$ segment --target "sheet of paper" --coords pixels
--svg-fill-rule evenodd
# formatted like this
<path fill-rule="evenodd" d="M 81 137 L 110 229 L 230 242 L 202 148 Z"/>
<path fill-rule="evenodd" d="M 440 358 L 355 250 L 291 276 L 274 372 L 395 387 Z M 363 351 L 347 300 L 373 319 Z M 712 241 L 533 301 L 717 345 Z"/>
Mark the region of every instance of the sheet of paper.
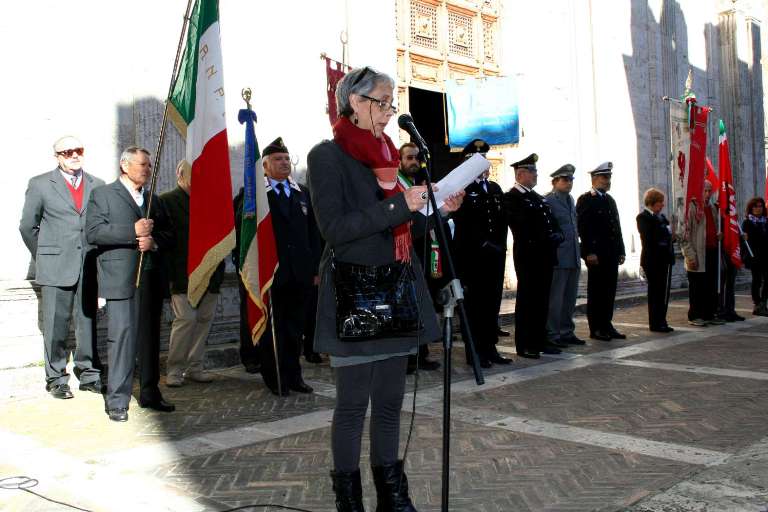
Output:
<path fill-rule="evenodd" d="M 476 153 L 453 170 L 437 183 L 438 190 L 435 194 L 436 203 L 438 208 L 442 207 L 447 197 L 466 188 L 474 180 L 490 167 L 490 162 L 480 154 Z M 429 204 L 420 210 L 423 215 L 428 216 L 431 212 L 431 206 Z"/>

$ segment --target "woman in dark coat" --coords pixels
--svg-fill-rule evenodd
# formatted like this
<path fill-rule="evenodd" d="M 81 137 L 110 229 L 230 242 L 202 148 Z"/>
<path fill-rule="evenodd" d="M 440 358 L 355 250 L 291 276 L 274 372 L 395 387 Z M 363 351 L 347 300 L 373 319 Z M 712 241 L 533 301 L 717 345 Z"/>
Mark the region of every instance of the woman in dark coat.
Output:
<path fill-rule="evenodd" d="M 648 286 L 648 301 L 649 329 L 654 332 L 671 333 L 674 329 L 667 324 L 666 318 L 671 280 L 671 268 L 674 263 L 674 256 L 670 224 L 662 212 L 665 204 L 665 197 L 662 191 L 655 188 L 649 188 L 644 195 L 644 210 L 636 216 L 637 227 L 640 235 L 642 248 L 640 264 L 645 274 Z"/>
<path fill-rule="evenodd" d="M 426 186 L 416 186 L 406 189 L 397 183 L 398 151 L 384 130 L 396 110 L 394 106 L 394 81 L 387 75 L 366 67 L 350 71 L 337 85 L 336 98 L 340 118 L 333 126 L 334 139 L 317 144 L 308 155 L 308 184 L 318 225 L 326 244 L 320 263 L 320 281 L 315 340 L 315 351 L 330 354 L 331 366 L 335 368 L 337 394 L 331 437 L 334 468 L 331 472 L 338 511 L 363 512 L 361 480 L 359 465 L 362 434 L 369 398 L 372 405 L 370 425 L 371 452 L 370 457 L 377 494 L 378 511 L 415 511 L 410 499 L 402 461 L 398 459 L 400 416 L 405 386 L 407 355 L 417 352 L 417 346 L 439 339 L 440 331 L 425 280 L 411 241 L 410 223 L 424 223 L 425 218 L 417 211 L 426 205 Z M 336 297 L 331 260 L 366 266 L 388 265 L 399 262 L 412 265 L 422 329 L 413 335 L 353 342 L 339 340 L 336 324 Z M 461 204 L 462 196 L 447 200 L 443 213 L 453 211 Z"/>
<path fill-rule="evenodd" d="M 742 224 L 744 238 L 751 249 L 752 257 L 748 258 L 747 254 L 742 255 L 749 263 L 752 274 L 751 294 L 754 306 L 753 315 L 768 316 L 768 309 L 765 304 L 768 299 L 768 219 L 766 215 L 765 201 L 760 197 L 754 197 L 747 203 L 745 219 Z"/>

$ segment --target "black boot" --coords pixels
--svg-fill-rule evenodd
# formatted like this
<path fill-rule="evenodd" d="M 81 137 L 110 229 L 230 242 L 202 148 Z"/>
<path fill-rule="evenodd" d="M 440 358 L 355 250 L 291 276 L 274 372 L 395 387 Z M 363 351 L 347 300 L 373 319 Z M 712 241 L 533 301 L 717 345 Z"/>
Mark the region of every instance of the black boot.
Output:
<path fill-rule="evenodd" d="M 407 478 L 403 471 L 403 462 L 401 460 L 392 465 L 384 466 L 373 466 L 372 469 L 377 495 L 377 503 L 376 512 L 417 512 L 410 499 L 408 493 L 408 485 Z"/>
<path fill-rule="evenodd" d="M 330 473 L 336 498 L 336 510 L 339 512 L 365 512 L 362 497 L 361 475 L 359 469 L 353 472 L 341 472 L 333 470 Z"/>

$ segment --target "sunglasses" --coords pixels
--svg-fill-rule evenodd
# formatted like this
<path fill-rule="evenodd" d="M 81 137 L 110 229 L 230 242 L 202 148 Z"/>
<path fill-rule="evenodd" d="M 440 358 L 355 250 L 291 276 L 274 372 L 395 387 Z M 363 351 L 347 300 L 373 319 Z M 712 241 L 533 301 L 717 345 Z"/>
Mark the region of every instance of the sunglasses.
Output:
<path fill-rule="evenodd" d="M 56 153 L 57 155 L 62 156 L 66 158 L 71 158 L 75 153 L 79 156 L 83 156 L 84 152 L 84 148 L 80 147 L 81 148 L 76 148 L 63 150 Z"/>

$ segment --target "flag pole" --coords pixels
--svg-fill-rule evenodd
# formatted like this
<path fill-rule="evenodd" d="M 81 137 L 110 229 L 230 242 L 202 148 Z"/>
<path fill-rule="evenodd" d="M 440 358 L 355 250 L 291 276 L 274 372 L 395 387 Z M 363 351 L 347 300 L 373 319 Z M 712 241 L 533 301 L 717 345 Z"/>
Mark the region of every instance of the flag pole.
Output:
<path fill-rule="evenodd" d="M 273 354 L 275 361 L 276 372 L 278 392 L 278 396 L 283 396 L 283 389 L 281 383 L 281 376 L 279 364 L 278 350 L 277 345 L 275 324 L 275 320 L 273 312 L 273 306 L 272 293 L 270 289 L 269 294 L 269 302 L 270 312 L 269 312 L 272 335 L 273 350 Z"/>
<path fill-rule="evenodd" d="M 152 171 L 149 197 L 147 203 L 145 219 L 149 219 L 151 212 L 152 202 L 155 191 L 162 147 L 165 136 L 169 109 L 170 99 L 177 81 L 179 69 L 179 62 L 181 57 L 185 35 L 190 17 L 190 11 L 195 0 L 188 0 L 178 44 L 169 87 L 162 119 L 161 123 L 160 132 L 155 150 L 155 159 Z M 136 288 L 140 286 L 141 271 L 144 259 L 144 252 L 140 252 L 135 283 Z"/>

